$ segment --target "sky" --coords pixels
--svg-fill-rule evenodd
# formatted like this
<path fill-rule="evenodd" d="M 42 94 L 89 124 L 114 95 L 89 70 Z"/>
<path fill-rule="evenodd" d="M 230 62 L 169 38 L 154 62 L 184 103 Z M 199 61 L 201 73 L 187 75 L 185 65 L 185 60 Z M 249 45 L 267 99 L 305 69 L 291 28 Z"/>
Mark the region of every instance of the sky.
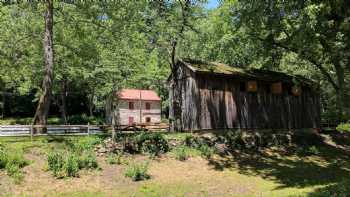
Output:
<path fill-rule="evenodd" d="M 219 0 L 209 0 L 206 6 L 208 9 L 212 9 L 217 7 L 219 4 Z"/>

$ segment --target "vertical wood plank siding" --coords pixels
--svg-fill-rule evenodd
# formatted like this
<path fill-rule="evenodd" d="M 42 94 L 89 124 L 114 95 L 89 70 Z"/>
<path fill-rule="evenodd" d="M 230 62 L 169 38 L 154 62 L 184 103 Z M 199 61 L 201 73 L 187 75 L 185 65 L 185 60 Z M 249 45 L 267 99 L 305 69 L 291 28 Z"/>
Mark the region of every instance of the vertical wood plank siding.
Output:
<path fill-rule="evenodd" d="M 269 87 L 270 83 L 262 81 L 257 81 L 258 88 L 257 92 L 240 91 L 240 82 L 245 81 L 242 79 L 238 79 L 234 76 L 217 76 L 208 74 L 194 73 L 186 67 L 182 67 L 181 72 L 180 86 L 181 100 L 181 129 L 186 130 L 215 129 L 228 128 L 257 129 L 286 129 L 309 128 L 318 128 L 320 124 L 320 115 L 319 106 L 320 108 L 319 94 L 313 91 L 308 87 L 302 87 L 302 94 L 299 96 L 295 96 L 287 89 L 294 84 L 282 83 L 287 86 L 283 88 L 283 94 L 275 94 L 268 92 L 266 87 Z"/>

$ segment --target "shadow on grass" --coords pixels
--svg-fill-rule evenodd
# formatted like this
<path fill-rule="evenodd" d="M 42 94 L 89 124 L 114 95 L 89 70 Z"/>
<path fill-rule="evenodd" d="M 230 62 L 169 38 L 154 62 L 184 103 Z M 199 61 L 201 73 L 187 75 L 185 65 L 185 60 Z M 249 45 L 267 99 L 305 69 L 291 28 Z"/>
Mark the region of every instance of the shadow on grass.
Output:
<path fill-rule="evenodd" d="M 311 186 L 319 186 L 332 184 L 336 185 L 341 183 L 345 179 L 350 177 L 350 157 L 343 151 L 326 145 L 318 146 L 319 153 L 316 155 L 308 155 L 303 151 L 296 151 L 291 149 L 285 150 L 274 150 L 270 149 L 263 151 L 239 151 L 233 152 L 229 155 L 209 160 L 209 164 L 213 166 L 215 170 L 222 170 L 226 168 L 236 168 L 243 174 L 263 177 L 265 179 L 275 181 L 281 185 L 274 189 L 280 189 L 288 187 L 294 187 L 301 188 Z M 321 188 L 318 192 L 322 192 Z"/>

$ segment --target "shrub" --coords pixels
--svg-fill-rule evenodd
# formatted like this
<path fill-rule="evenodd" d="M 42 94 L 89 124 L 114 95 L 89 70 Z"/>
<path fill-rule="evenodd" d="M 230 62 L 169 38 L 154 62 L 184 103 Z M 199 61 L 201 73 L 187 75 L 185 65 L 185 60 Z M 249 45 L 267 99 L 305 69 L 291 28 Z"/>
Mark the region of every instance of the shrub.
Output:
<path fill-rule="evenodd" d="M 149 164 L 148 162 L 144 162 L 139 164 L 135 163 L 131 165 L 126 169 L 125 176 L 128 177 L 132 178 L 133 181 L 138 181 L 148 179 L 151 177 L 147 174 Z"/>
<path fill-rule="evenodd" d="M 231 130 L 227 132 L 222 136 L 221 137 L 221 141 L 223 141 L 228 147 L 232 149 L 236 148 L 240 148 L 244 147 L 244 143 L 242 133 L 239 131 L 237 131 Z"/>
<path fill-rule="evenodd" d="M 214 149 L 205 144 L 201 145 L 199 148 L 200 153 L 201 151 L 201 155 L 208 159 L 210 159 L 214 153 Z"/>
<path fill-rule="evenodd" d="M 188 159 L 189 158 L 189 154 L 188 149 L 186 146 L 182 146 L 175 148 L 173 151 L 175 158 L 176 159 L 180 161 L 184 161 Z"/>
<path fill-rule="evenodd" d="M 6 166 L 6 171 L 8 175 L 14 179 L 14 181 L 16 184 L 20 183 L 23 179 L 23 175 L 21 171 L 20 172 L 20 167 L 17 165 L 13 163 L 8 163 Z"/>
<path fill-rule="evenodd" d="M 15 150 L 10 154 L 8 154 L 7 159 L 7 165 L 15 165 L 19 167 L 20 168 L 21 168 L 27 165 L 28 163 L 28 161 L 24 158 L 23 153 L 23 152 L 19 150 Z M 17 152 L 14 152 L 15 151 Z"/>
<path fill-rule="evenodd" d="M 91 136 L 87 137 L 80 138 L 76 141 L 74 141 L 70 144 L 69 145 L 74 152 L 80 153 L 87 150 L 92 150 L 95 146 L 96 145 L 102 143 L 102 139 L 96 136 Z"/>
<path fill-rule="evenodd" d="M 197 147 L 198 143 L 199 145 L 198 139 L 191 135 L 188 135 L 186 136 L 184 141 L 186 146 L 193 147 Z"/>
<path fill-rule="evenodd" d="M 164 137 L 161 133 L 149 133 L 143 132 L 135 137 L 135 143 L 136 141 L 138 151 L 139 151 L 153 155 L 159 155 L 160 153 L 164 153 L 168 151 L 169 149 L 168 143 Z"/>
<path fill-rule="evenodd" d="M 114 153 L 110 154 L 107 156 L 106 161 L 108 164 L 119 164 L 117 165 L 121 164 L 121 155 L 119 154 L 112 154 Z"/>
<path fill-rule="evenodd" d="M 64 156 L 62 152 L 50 152 L 47 157 L 48 165 L 48 170 L 52 171 L 54 176 L 56 177 L 60 177 L 64 176 L 63 173 L 63 167 L 65 163 L 64 158 Z"/>
<path fill-rule="evenodd" d="M 312 146 L 308 148 L 307 153 L 312 155 L 316 155 L 320 153 L 316 146 Z"/>
<path fill-rule="evenodd" d="M 65 176 L 72 177 L 76 177 L 78 176 L 79 168 L 79 158 L 73 153 L 68 153 L 65 164 L 63 167 L 65 174 Z"/>
<path fill-rule="evenodd" d="M 98 164 L 95 153 L 91 151 L 85 151 L 82 155 L 82 156 L 79 161 L 79 168 L 94 169 L 96 169 L 98 166 Z"/>
<path fill-rule="evenodd" d="M 16 184 L 17 184 L 23 179 L 23 175 L 20 169 L 24 167 L 24 166 L 28 164 L 28 161 L 24 159 L 22 150 L 15 150 L 5 149 L 4 147 L 0 147 L 0 169 L 5 169 L 8 175 L 13 178 Z"/>
<path fill-rule="evenodd" d="M 6 167 L 7 161 L 7 157 L 8 157 L 6 152 L 5 152 L 4 148 L 0 147 L 0 169 L 2 169 Z"/>
<path fill-rule="evenodd" d="M 104 123 L 103 119 L 99 117 L 89 116 L 85 114 L 81 114 L 83 115 L 73 115 L 68 117 L 68 122 L 71 124 L 88 124 L 88 123 L 97 125 L 98 124 L 102 124 Z"/>
<path fill-rule="evenodd" d="M 346 179 L 343 180 L 338 182 L 334 184 L 331 184 L 327 186 L 316 189 L 313 193 L 312 193 L 307 196 L 314 197 L 348 197 L 350 193 L 350 180 Z"/>
<path fill-rule="evenodd" d="M 96 157 L 94 153 L 90 151 L 89 151 L 81 153 L 83 155 L 79 157 L 76 152 L 52 152 L 48 154 L 47 158 L 48 166 L 48 170 L 52 171 L 53 175 L 58 178 L 69 177 L 77 177 L 78 175 L 79 170 L 83 168 L 88 169 L 93 169 L 98 167 L 98 163 Z"/>
<path fill-rule="evenodd" d="M 337 131 L 342 132 L 350 132 L 350 123 L 341 123 L 343 124 L 339 124 L 336 128 Z"/>

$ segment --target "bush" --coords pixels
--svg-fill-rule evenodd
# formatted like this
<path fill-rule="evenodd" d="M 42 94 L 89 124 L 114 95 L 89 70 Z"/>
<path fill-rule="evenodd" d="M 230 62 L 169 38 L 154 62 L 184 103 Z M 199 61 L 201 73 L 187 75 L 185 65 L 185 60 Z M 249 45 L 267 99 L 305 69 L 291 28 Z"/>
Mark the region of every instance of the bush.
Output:
<path fill-rule="evenodd" d="M 316 189 L 314 192 L 308 195 L 310 197 L 348 197 L 350 193 L 350 180 L 346 179 L 344 180 L 343 180 L 334 184 L 331 184 L 327 186 Z"/>
<path fill-rule="evenodd" d="M 65 164 L 63 167 L 64 173 L 65 171 L 65 176 L 72 177 L 76 177 L 78 176 L 79 168 L 79 162 L 80 162 L 78 157 L 73 153 L 68 153 Z"/>
<path fill-rule="evenodd" d="M 214 149 L 205 144 L 201 145 L 199 148 L 200 153 L 201 151 L 201 155 L 208 159 L 210 159 L 214 153 Z"/>
<path fill-rule="evenodd" d="M 64 176 L 63 173 L 63 167 L 65 163 L 64 158 L 64 156 L 62 152 L 50 152 L 47 157 L 48 165 L 48 170 L 52 171 L 54 176 L 56 177 L 60 177 Z"/>
<path fill-rule="evenodd" d="M 79 170 L 83 168 L 88 169 L 94 169 L 98 167 L 98 163 L 96 157 L 94 153 L 90 151 L 89 151 L 81 153 L 83 155 L 79 157 L 76 152 L 50 152 L 47 157 L 48 166 L 48 170 L 52 171 L 53 175 L 58 178 L 69 177 L 77 177 L 78 175 Z"/>
<path fill-rule="evenodd" d="M 88 124 L 88 123 L 96 125 L 105 123 L 104 122 L 103 119 L 99 117 L 89 116 L 85 114 L 73 115 L 68 117 L 68 122 L 71 124 Z"/>
<path fill-rule="evenodd" d="M 74 152 L 81 153 L 84 151 L 88 151 L 93 149 L 96 146 L 94 145 L 100 144 L 102 143 L 102 139 L 96 136 L 88 136 L 90 137 L 86 137 L 80 138 L 76 141 L 71 142 L 69 145 Z"/>
<path fill-rule="evenodd" d="M 223 141 L 229 148 L 233 149 L 237 148 L 241 148 L 244 147 L 244 143 L 242 133 L 239 131 L 237 131 L 231 130 L 227 132 L 222 136 L 221 137 L 221 141 Z"/>
<path fill-rule="evenodd" d="M 151 177 L 147 174 L 149 163 L 147 162 L 139 164 L 137 164 L 135 163 L 131 165 L 126 169 L 125 176 L 128 177 L 132 178 L 133 181 L 138 181 L 148 179 Z"/>
<path fill-rule="evenodd" d="M 317 147 L 316 146 L 312 146 L 308 148 L 307 153 L 311 155 L 316 155 L 320 153 Z"/>
<path fill-rule="evenodd" d="M 82 168 L 89 169 L 96 169 L 98 166 L 98 164 L 95 153 L 91 151 L 85 151 L 82 155 L 82 156 L 79 161 L 79 168 L 82 169 Z"/>
<path fill-rule="evenodd" d="M 343 124 L 339 124 L 336 128 L 337 131 L 342 132 L 350 132 L 350 123 L 341 123 Z"/>
<path fill-rule="evenodd" d="M 175 158 L 176 159 L 180 161 L 184 161 L 188 159 L 189 157 L 189 152 L 187 147 L 185 146 L 182 146 L 175 148 L 173 151 Z"/>
<path fill-rule="evenodd" d="M 167 141 L 161 133 L 149 133 L 143 132 L 135 137 L 135 143 L 136 141 L 138 151 L 145 153 L 147 153 L 153 155 L 158 155 L 161 153 L 166 153 L 169 149 L 168 143 Z"/>
<path fill-rule="evenodd" d="M 20 169 L 24 167 L 24 166 L 28 164 L 28 161 L 24 159 L 22 150 L 15 150 L 5 149 L 5 148 L 1 146 L 0 149 L 0 169 L 5 169 L 8 175 L 13 178 L 16 184 L 17 184 L 23 179 L 23 175 Z"/>
<path fill-rule="evenodd" d="M 111 153 L 113 154 L 109 154 L 106 159 L 106 161 L 107 163 L 112 165 L 113 164 L 119 164 L 117 165 L 121 164 L 121 155 L 119 154 L 115 154 Z"/>
<path fill-rule="evenodd" d="M 15 183 L 17 184 L 21 182 L 23 179 L 23 175 L 21 171 L 20 172 L 20 168 L 19 166 L 14 164 L 15 163 L 8 163 L 6 166 L 6 171 L 9 176 L 13 178 Z"/>
<path fill-rule="evenodd" d="M 2 169 L 6 167 L 7 161 L 7 154 L 4 149 L 5 148 L 0 147 L 0 169 Z"/>
<path fill-rule="evenodd" d="M 186 146 L 191 147 L 197 147 L 199 143 L 198 140 L 199 142 L 198 138 L 197 138 L 192 135 L 188 135 L 186 136 L 184 141 Z"/>

